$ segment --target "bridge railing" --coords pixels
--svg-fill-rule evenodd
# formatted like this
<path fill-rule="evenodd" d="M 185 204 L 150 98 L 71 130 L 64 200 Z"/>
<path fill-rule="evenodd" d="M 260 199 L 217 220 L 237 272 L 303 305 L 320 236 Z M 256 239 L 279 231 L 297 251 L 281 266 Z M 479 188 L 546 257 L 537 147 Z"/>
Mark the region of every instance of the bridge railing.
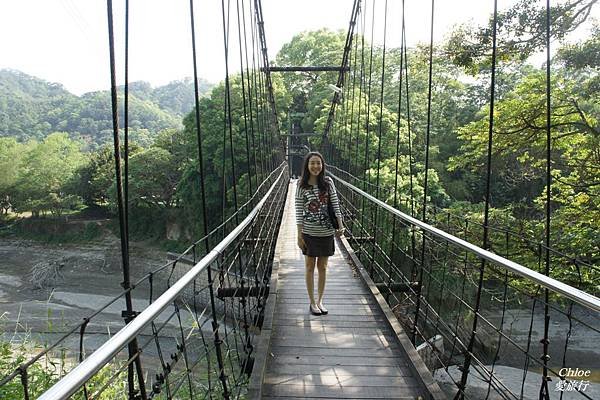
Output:
<path fill-rule="evenodd" d="M 41 395 L 40 399 L 92 398 L 191 398 L 202 397 L 237 398 L 244 393 L 247 379 L 252 369 L 254 336 L 262 324 L 265 300 L 268 295 L 273 254 L 287 189 L 287 168 L 283 163 L 267 177 L 251 199 L 226 221 L 173 260 L 148 274 L 133 285 L 132 291 L 143 289 L 134 299 L 147 296 L 146 308 L 137 314 L 135 318 L 86 358 L 86 342 L 91 340 L 85 329 L 111 304 L 124 304 L 123 293 L 65 334 L 60 340 L 17 368 L 0 381 L 0 393 L 12 393 L 25 399 L 36 398 L 40 393 L 39 384 L 29 372 L 41 363 L 53 363 L 54 352 L 65 348 L 75 339 L 79 341 L 79 351 L 67 362 L 77 365 Z M 128 359 L 127 346 L 135 338 L 138 342 L 139 353 Z M 127 379 L 137 383 L 135 393 L 128 393 Z M 131 375 L 137 359 L 143 369 Z M 166 284 L 166 290 L 160 295 L 158 287 Z M 15 388 L 15 381 L 20 382 L 20 388 Z"/>
<path fill-rule="evenodd" d="M 497 246 L 492 253 L 413 217 L 380 200 L 340 177 L 341 173 L 335 169 L 333 174 L 346 218 L 348 241 L 398 318 L 441 386 L 447 393 L 460 398 L 495 398 L 520 399 L 524 397 L 561 398 L 569 392 L 569 398 L 598 398 L 600 394 L 593 381 L 597 368 L 596 343 L 600 342 L 600 299 L 575 287 L 543 275 L 538 265 L 527 267 L 502 256 Z M 559 264 L 554 268 L 569 268 Z"/>

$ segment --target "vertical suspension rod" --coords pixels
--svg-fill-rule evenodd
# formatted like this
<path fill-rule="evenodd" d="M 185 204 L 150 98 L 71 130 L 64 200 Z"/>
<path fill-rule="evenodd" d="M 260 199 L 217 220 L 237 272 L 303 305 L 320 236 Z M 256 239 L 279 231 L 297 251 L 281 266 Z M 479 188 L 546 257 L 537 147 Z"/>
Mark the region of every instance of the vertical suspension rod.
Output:
<path fill-rule="evenodd" d="M 550 265 L 551 261 L 550 256 L 551 212 L 551 186 L 552 182 L 551 169 L 551 73 L 550 32 L 551 15 L 550 0 L 546 0 L 546 103 L 546 182 L 545 227 L 545 263 L 544 274 L 550 277 Z M 545 287 L 544 294 L 544 334 L 541 340 L 543 353 L 541 358 L 543 362 L 542 381 L 539 398 L 549 400 L 548 382 L 550 379 L 548 376 L 548 361 L 550 357 L 548 353 L 549 349 L 549 325 L 550 321 L 549 306 L 549 290 Z"/>
<path fill-rule="evenodd" d="M 355 26 L 361 0 L 354 0 L 353 6 L 345 43 L 341 66 L 336 86 L 341 89 L 344 84 L 345 71 L 348 69 L 348 60 L 351 49 L 354 29 Z M 333 118 L 335 113 L 335 109 L 340 97 L 339 93 L 336 90 L 332 101 L 323 135 L 325 137 L 327 137 L 333 123 Z"/>
<path fill-rule="evenodd" d="M 120 153 L 121 149 L 119 135 L 118 112 L 115 57 L 112 0 L 107 0 L 107 9 L 109 44 L 109 52 L 111 83 L 111 99 L 115 168 L 119 221 L 123 279 L 122 286 L 126 291 L 125 296 L 126 309 L 124 316 L 127 323 L 131 321 L 134 316 L 131 291 L 129 256 L 126 214 L 124 200 Z M 138 348 L 137 338 L 134 338 L 128 345 L 129 359 L 135 357 L 135 362 L 137 373 L 139 389 L 142 397 L 146 398 L 145 388 Z M 134 386 L 133 368 L 128 368 L 128 378 L 129 398 L 133 399 L 137 393 Z"/>
<path fill-rule="evenodd" d="M 255 0 L 255 9 L 259 31 L 259 39 L 261 47 L 265 73 L 266 85 L 268 93 L 268 99 L 271 107 L 272 115 L 272 123 L 277 135 L 281 134 L 278 125 L 276 108 L 271 77 L 269 70 L 270 70 L 270 65 L 268 57 L 268 51 L 266 43 L 266 37 L 264 28 L 264 24 L 261 0 Z"/>
<path fill-rule="evenodd" d="M 489 250 L 489 213 L 491 197 L 492 163 L 493 132 L 494 124 L 495 88 L 496 72 L 497 8 L 497 0 L 494 0 L 492 50 L 492 66 L 490 88 L 490 101 L 488 139 L 487 148 L 486 183 L 483 234 L 483 249 Z M 471 364 L 478 324 L 479 312 L 481 305 L 481 296 L 483 289 L 483 283 L 486 260 L 482 258 L 480 266 L 477 290 L 473 314 L 474 314 L 471 333 L 465 356 L 459 389 L 455 398 L 463 399 L 465 395 L 465 390 Z"/>
<path fill-rule="evenodd" d="M 423 187 L 424 189 L 422 211 L 422 221 L 427 223 L 426 212 L 428 185 L 429 153 L 430 147 L 431 114 L 432 92 L 433 49 L 434 16 L 435 4 L 435 0 L 431 0 L 431 19 L 429 56 L 428 89 L 427 128 L 426 135 L 424 175 L 424 180 Z M 426 238 L 424 234 L 422 238 L 421 259 L 421 266 L 419 270 L 418 286 L 416 296 L 416 306 L 414 324 L 411 338 L 414 345 L 416 342 L 417 324 L 418 324 L 421 301 L 421 297 L 423 278 L 423 270 L 426 264 L 425 260 Z"/>
<path fill-rule="evenodd" d="M 202 212 L 204 235 L 209 233 L 207 221 L 205 185 L 203 163 L 202 135 L 200 123 L 199 98 L 198 76 L 197 69 L 197 58 L 195 36 L 195 24 L 193 0 L 190 0 L 190 17 L 192 41 L 192 50 L 194 77 L 195 99 L 195 108 L 196 124 L 198 147 L 198 155 L 200 182 L 202 201 Z M 219 367 L 221 371 L 220 378 L 223 390 L 223 397 L 227 400 L 229 397 L 227 382 L 223 373 L 223 365 L 220 345 L 221 341 L 219 337 L 218 329 L 215 329 L 215 325 L 218 325 L 216 314 L 216 308 L 214 296 L 212 272 L 209 264 L 206 269 L 210 288 L 209 292 L 212 317 L 212 322 L 214 333 L 217 357 L 219 361 Z M 206 254 L 210 254 L 210 244 L 208 238 L 205 241 Z"/>

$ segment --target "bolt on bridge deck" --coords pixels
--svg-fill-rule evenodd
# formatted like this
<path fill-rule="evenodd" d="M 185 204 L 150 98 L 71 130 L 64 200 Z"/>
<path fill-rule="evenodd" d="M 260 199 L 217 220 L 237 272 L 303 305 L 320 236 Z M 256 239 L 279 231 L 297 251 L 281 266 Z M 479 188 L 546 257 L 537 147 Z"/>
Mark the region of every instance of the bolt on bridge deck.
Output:
<path fill-rule="evenodd" d="M 373 283 L 352 260 L 351 251 L 345 239 L 336 239 L 336 253 L 329 261 L 324 303 L 329 309 L 329 315 L 314 316 L 310 314 L 304 278 L 304 259 L 296 244 L 296 228 L 294 214 L 294 198 L 296 183 L 292 182 L 289 188 L 276 251 L 271 282 L 271 292 L 267 305 L 264 325 L 257 353 L 258 357 L 249 390 L 250 398 L 389 398 L 445 398 Z"/>

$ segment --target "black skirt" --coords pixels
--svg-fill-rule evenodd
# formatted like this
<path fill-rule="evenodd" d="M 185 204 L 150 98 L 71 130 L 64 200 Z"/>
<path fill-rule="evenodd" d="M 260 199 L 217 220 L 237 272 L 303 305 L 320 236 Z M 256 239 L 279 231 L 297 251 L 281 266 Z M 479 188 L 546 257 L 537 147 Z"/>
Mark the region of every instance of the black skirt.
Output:
<path fill-rule="evenodd" d="M 331 236 L 320 237 L 303 234 L 303 238 L 306 245 L 305 249 L 303 249 L 302 253 L 307 256 L 316 257 L 320 257 L 331 256 L 334 254 L 335 250 L 334 238 L 332 234 Z"/>

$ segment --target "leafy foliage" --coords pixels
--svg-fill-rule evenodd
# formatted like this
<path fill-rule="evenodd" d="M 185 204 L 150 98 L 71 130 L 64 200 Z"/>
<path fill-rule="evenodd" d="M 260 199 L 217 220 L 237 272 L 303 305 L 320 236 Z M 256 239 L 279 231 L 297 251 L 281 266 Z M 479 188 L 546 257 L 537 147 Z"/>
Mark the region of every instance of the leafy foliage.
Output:
<path fill-rule="evenodd" d="M 597 100 L 596 93 L 579 93 L 574 82 L 563 75 L 556 73 L 551 96 L 553 100 L 551 120 L 552 144 L 552 164 L 554 224 L 558 246 L 572 254 L 576 248 L 577 256 L 589 261 L 598 260 L 598 242 L 593 239 L 595 228 L 591 220 L 600 220 L 598 187 L 600 176 L 596 166 L 600 164 L 598 135 L 599 129 L 595 111 Z M 545 116 L 546 102 L 544 73 L 534 72 L 521 81 L 514 90 L 496 104 L 493 155 L 494 187 L 494 206 L 506 206 L 518 202 L 522 204 L 521 212 L 536 215 L 543 214 L 545 202 L 544 198 L 546 138 Z M 453 170 L 464 168 L 483 176 L 488 126 L 487 116 L 489 112 L 486 105 L 480 114 L 480 118 L 458 130 L 459 137 L 463 142 L 460 154 L 451 158 L 449 168 Z M 543 232 L 543 226 L 534 224 L 533 230 L 539 233 Z M 581 242 L 585 238 L 592 239 L 586 243 Z M 568 250 L 574 242 L 578 245 Z"/>
<path fill-rule="evenodd" d="M 36 214 L 49 211 L 59 216 L 63 210 L 76 207 L 80 200 L 73 194 L 66 191 L 65 186 L 73 177 L 76 171 L 84 162 L 83 155 L 80 151 L 80 144 L 69 139 L 67 133 L 55 133 L 49 136 L 41 143 L 32 145 L 30 149 L 23 156 L 21 167 L 18 172 L 17 178 L 13 185 L 14 195 L 13 208 L 17 210 L 29 210 Z"/>
<path fill-rule="evenodd" d="M 526 61 L 528 57 L 545 47 L 546 19 L 546 7 L 544 2 L 536 2 L 528 0 L 520 0 L 505 11 L 499 11 L 497 21 L 497 38 L 498 58 L 502 60 L 509 60 Z M 488 22 L 485 26 L 462 25 L 455 28 L 446 43 L 445 51 L 455 64 L 463 67 L 475 74 L 482 68 L 487 68 L 490 64 L 489 54 L 491 54 L 493 23 L 493 19 L 491 15 Z M 586 20 L 598 0 L 564 0 L 552 5 L 550 22 L 552 39 L 563 39 Z"/>

